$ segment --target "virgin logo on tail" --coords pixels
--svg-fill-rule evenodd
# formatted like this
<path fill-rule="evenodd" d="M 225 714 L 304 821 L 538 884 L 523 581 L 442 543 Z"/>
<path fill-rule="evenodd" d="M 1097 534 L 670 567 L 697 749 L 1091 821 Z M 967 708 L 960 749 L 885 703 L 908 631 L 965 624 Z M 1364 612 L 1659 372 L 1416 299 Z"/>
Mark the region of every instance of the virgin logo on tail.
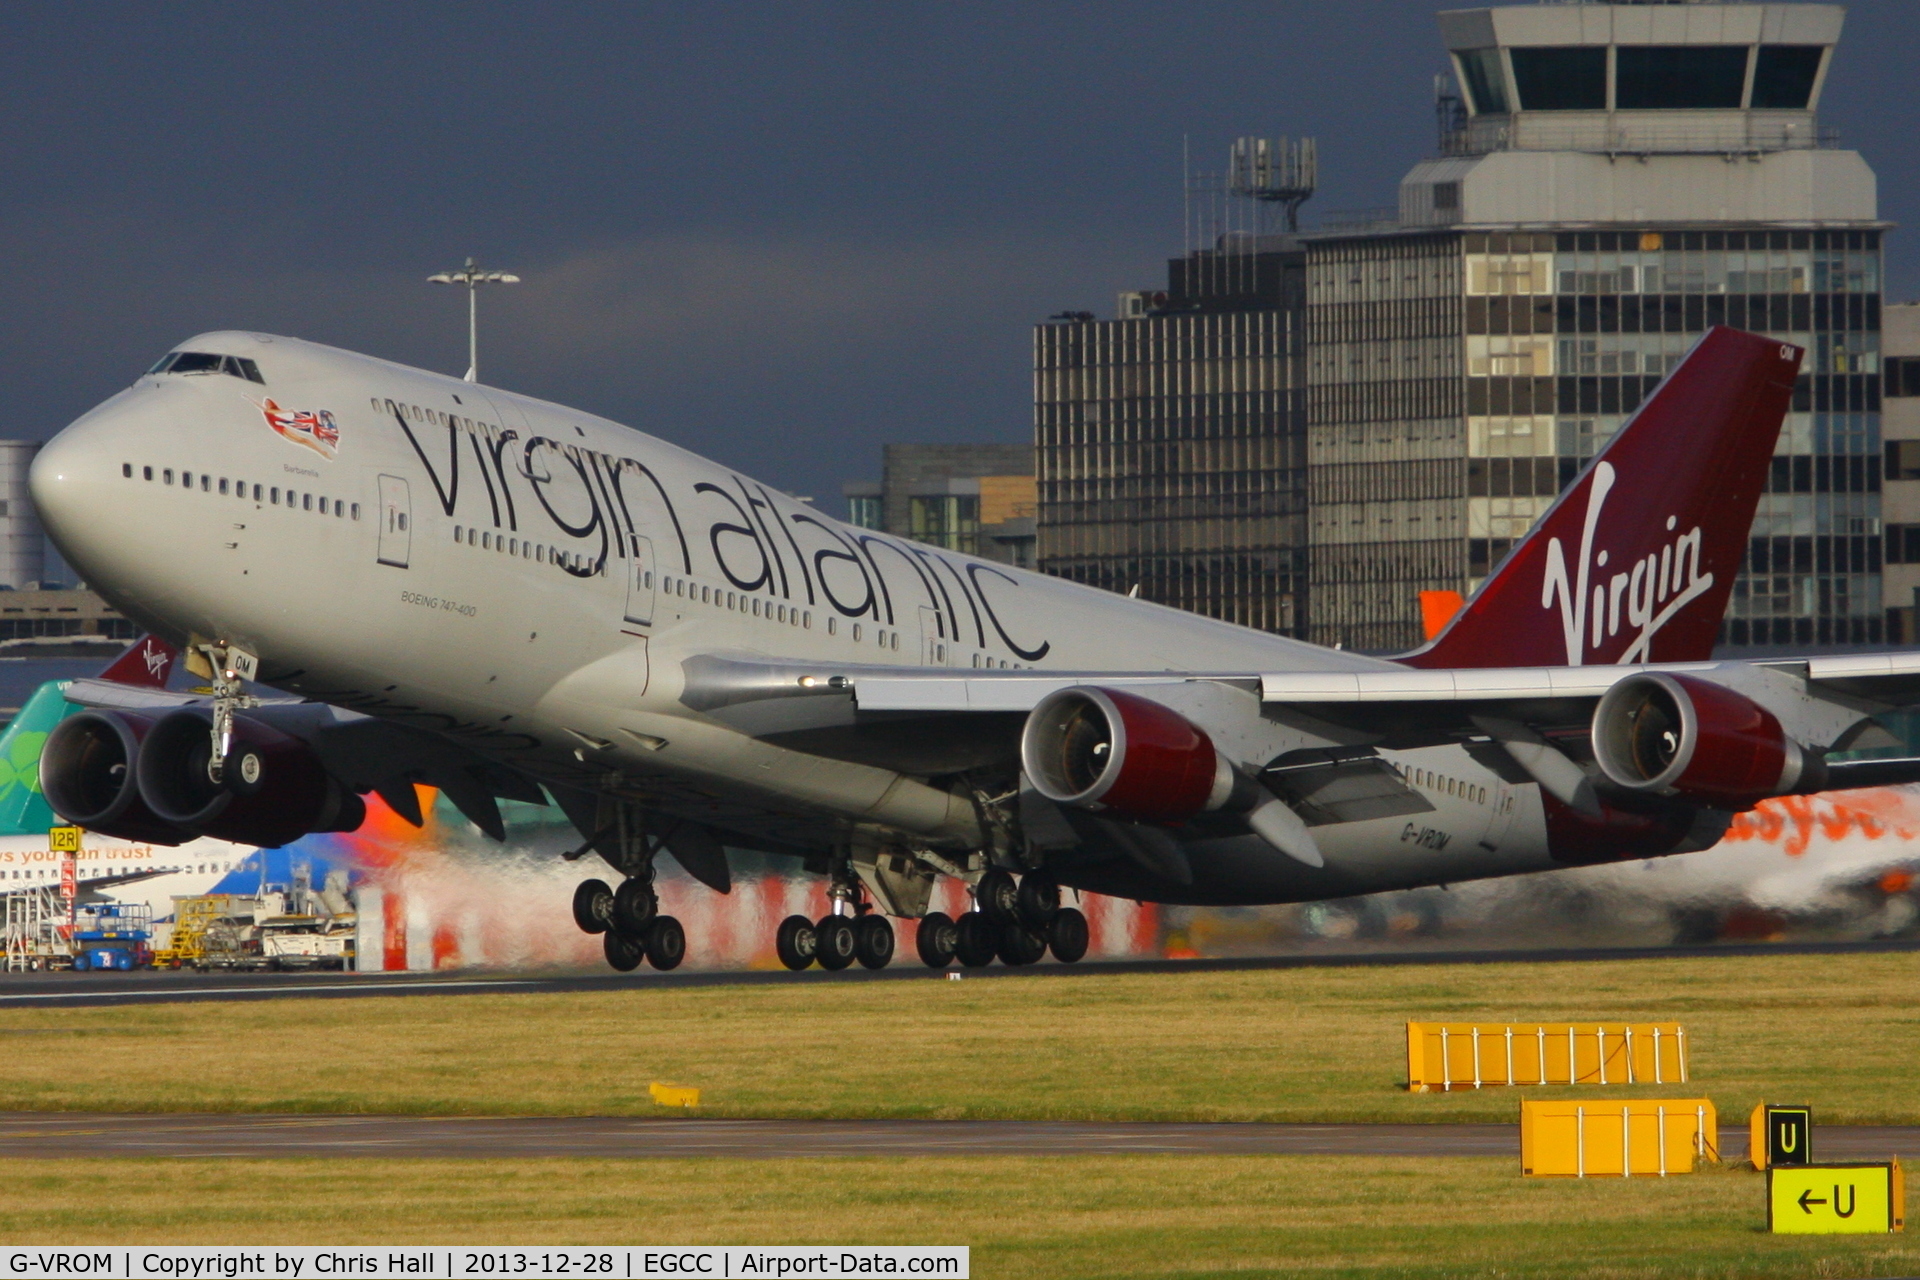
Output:
<path fill-rule="evenodd" d="M 1608 639 L 1626 630 L 1631 638 L 1616 663 L 1648 662 L 1653 637 L 1688 604 L 1711 589 L 1715 575 L 1701 570 L 1702 529 L 1697 525 L 1641 559 L 1608 574 L 1610 554 L 1605 548 L 1595 552 L 1594 544 L 1604 505 L 1615 483 L 1615 468 L 1603 459 L 1594 468 L 1575 571 L 1570 575 L 1561 538 L 1549 539 L 1540 605 L 1550 611 L 1558 604 L 1565 642 L 1567 666 L 1581 665 L 1588 650 L 1598 654 Z M 1665 526 L 1670 535 L 1676 527 L 1677 519 L 1669 515 Z"/>

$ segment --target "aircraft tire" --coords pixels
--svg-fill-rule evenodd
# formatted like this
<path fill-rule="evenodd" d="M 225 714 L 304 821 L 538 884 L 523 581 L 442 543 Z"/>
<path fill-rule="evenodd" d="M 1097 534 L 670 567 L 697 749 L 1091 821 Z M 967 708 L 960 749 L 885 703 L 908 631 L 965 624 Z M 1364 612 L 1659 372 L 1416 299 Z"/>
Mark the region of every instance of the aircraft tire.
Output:
<path fill-rule="evenodd" d="M 814 927 L 816 942 L 816 959 L 825 970 L 836 971 L 844 969 L 854 962 L 857 952 L 857 941 L 853 923 L 845 917 L 829 915 L 817 922 Z"/>
<path fill-rule="evenodd" d="M 916 931 L 916 947 L 920 958 L 925 965 L 933 969 L 946 969 L 955 959 L 956 925 L 952 918 L 942 912 L 932 912 L 921 918 Z"/>
<path fill-rule="evenodd" d="M 636 969 L 645 957 L 645 947 L 639 939 L 609 928 L 603 935 L 603 952 L 610 966 L 619 972 L 630 972 Z"/>
<path fill-rule="evenodd" d="M 684 928 L 676 918 L 661 914 L 653 920 L 646 934 L 644 948 L 646 959 L 656 970 L 669 971 L 678 967 L 684 961 L 687 945 Z"/>
<path fill-rule="evenodd" d="M 1048 927 L 1060 908 L 1060 889 L 1057 881 L 1050 875 L 1043 872 L 1031 872 L 1021 879 L 1016 896 L 1016 907 L 1020 922 L 1030 929 L 1044 937 Z"/>
<path fill-rule="evenodd" d="M 1003 962 L 1012 968 L 1036 963 L 1046 955 L 1047 943 L 1044 936 L 1029 929 L 1023 923 L 1000 928 L 998 953 Z"/>
<path fill-rule="evenodd" d="M 574 921 L 581 930 L 589 934 L 605 933 L 609 927 L 613 909 L 613 890 L 601 879 L 589 879 L 578 885 L 573 895 L 572 908 Z"/>
<path fill-rule="evenodd" d="M 1062 908 L 1056 914 L 1046 933 L 1047 944 L 1056 959 L 1064 963 L 1076 963 L 1084 957 L 1089 947 L 1089 925 L 1083 913 L 1073 908 Z"/>
<path fill-rule="evenodd" d="M 974 895 L 977 906 L 995 925 L 1007 926 L 1019 923 L 1018 885 L 1008 871 L 993 869 L 985 873 L 975 885 Z"/>
<path fill-rule="evenodd" d="M 782 964 L 789 970 L 798 971 L 806 969 L 814 962 L 817 942 L 813 922 L 804 916 L 792 915 L 783 920 L 776 933 L 776 952 Z"/>
<path fill-rule="evenodd" d="M 861 965 L 871 971 L 887 968 L 893 958 L 896 940 L 893 926 L 885 916 L 873 913 L 859 917 L 854 926 L 856 958 Z"/>
<path fill-rule="evenodd" d="M 650 882 L 637 878 L 628 878 L 613 893 L 613 906 L 610 922 L 613 931 L 627 934 L 637 939 L 644 939 L 646 931 L 659 911 L 658 899 Z"/>
<path fill-rule="evenodd" d="M 249 798 L 260 793 L 267 783 L 265 758 L 259 749 L 249 744 L 239 743 L 232 746 L 222 764 L 222 784 L 238 798 Z"/>
<path fill-rule="evenodd" d="M 998 951 L 998 929 L 982 911 L 972 911 L 962 914 L 956 922 L 955 957 L 962 966 L 970 968 L 984 967 L 991 963 Z"/>

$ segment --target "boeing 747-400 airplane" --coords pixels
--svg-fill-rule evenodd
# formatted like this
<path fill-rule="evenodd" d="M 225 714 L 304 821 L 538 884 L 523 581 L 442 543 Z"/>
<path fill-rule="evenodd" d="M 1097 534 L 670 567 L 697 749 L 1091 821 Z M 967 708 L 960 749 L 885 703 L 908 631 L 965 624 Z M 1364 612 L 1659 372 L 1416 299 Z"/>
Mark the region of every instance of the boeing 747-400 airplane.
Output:
<path fill-rule="evenodd" d="M 1736 814 L 1765 796 L 1920 779 L 1920 761 L 1828 762 L 1828 754 L 1870 741 L 1873 713 L 1920 700 L 1920 653 L 1715 663 L 1710 656 L 1802 355 L 1775 339 L 1718 328 L 1707 335 L 1430 645 L 1396 660 L 1325 649 L 843 524 L 771 488 L 644 433 L 566 407 L 302 341 L 240 332 L 201 334 L 44 446 L 32 471 L 33 497 L 62 555 L 114 605 L 184 651 L 209 682 L 210 697 L 81 680 L 65 696 L 93 708 L 60 723 L 42 757 L 43 790 L 58 812 L 93 831 L 162 843 L 207 836 L 264 847 L 361 822 L 367 793 L 416 818 L 415 781 L 437 786 L 477 824 L 499 835 L 498 798 L 558 803 L 620 880 L 583 882 L 574 913 L 618 969 L 679 964 L 686 939 L 651 887 L 661 850 L 718 893 L 729 890 L 728 847 L 790 855 L 829 879 L 832 915 L 780 925 L 779 954 L 792 967 L 888 963 L 895 917 L 921 917 L 917 949 L 931 966 L 1080 958 L 1087 928 L 1062 886 L 1167 903 L 1250 904 L 1327 898 L 1707 848 Z M 977 906 L 956 921 L 926 910 L 937 876 L 963 878 Z"/>

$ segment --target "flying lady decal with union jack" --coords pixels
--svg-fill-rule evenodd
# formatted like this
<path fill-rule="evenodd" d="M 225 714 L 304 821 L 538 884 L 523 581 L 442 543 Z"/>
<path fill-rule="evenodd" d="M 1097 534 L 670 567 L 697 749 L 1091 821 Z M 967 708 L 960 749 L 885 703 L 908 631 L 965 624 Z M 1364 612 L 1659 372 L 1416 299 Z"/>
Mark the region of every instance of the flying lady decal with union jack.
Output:
<path fill-rule="evenodd" d="M 272 398 L 257 403 L 268 425 L 277 433 L 288 440 L 311 449 L 330 460 L 336 456 L 341 433 L 330 410 L 287 410 L 280 408 Z"/>

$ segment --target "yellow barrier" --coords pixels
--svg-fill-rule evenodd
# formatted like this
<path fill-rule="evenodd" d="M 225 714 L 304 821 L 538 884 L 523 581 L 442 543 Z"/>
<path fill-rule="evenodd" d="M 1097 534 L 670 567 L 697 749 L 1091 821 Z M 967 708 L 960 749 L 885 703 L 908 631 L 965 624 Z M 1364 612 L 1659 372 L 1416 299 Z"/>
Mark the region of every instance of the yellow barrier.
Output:
<path fill-rule="evenodd" d="M 656 1105 L 665 1106 L 698 1107 L 700 1091 L 696 1088 L 669 1085 L 658 1082 L 651 1082 L 649 1090 L 652 1099 Z"/>
<path fill-rule="evenodd" d="M 1530 1176 L 1660 1176 L 1694 1172 L 1696 1159 L 1718 1160 L 1717 1114 L 1711 1100 L 1702 1098 L 1634 1101 L 1594 1100 L 1523 1100 L 1521 1108 L 1522 1174 Z"/>
<path fill-rule="evenodd" d="M 1506 1024 L 1407 1023 L 1408 1087 L 1414 1092 L 1506 1085 L 1583 1084 L 1683 1084 L 1688 1082 L 1686 1032 L 1678 1023 Z"/>

